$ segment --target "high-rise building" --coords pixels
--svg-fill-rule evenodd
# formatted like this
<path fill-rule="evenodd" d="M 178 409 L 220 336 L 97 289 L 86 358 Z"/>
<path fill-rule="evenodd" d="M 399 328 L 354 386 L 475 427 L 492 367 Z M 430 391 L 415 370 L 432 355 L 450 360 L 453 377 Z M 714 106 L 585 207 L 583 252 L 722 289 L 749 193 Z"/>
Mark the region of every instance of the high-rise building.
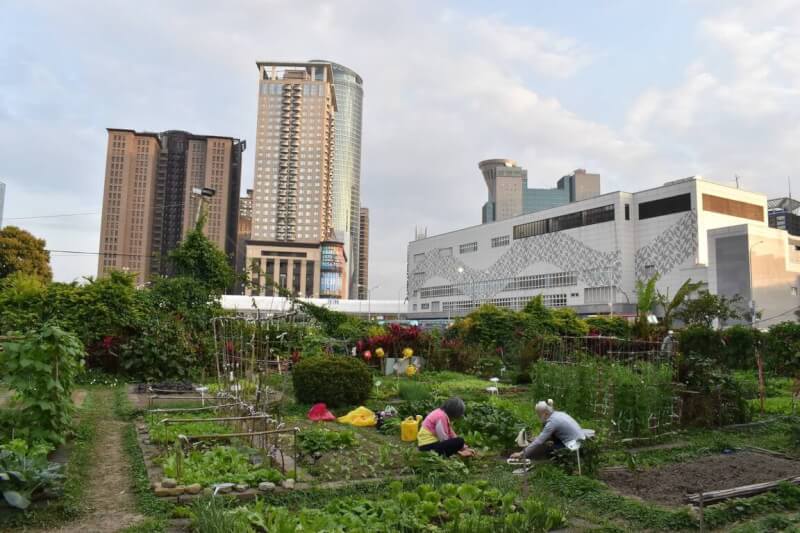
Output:
<path fill-rule="evenodd" d="M 181 131 L 155 133 L 109 128 L 98 269 L 98 277 L 110 270 L 135 271 L 138 283 L 145 283 L 154 275 L 167 275 L 171 273 L 167 256 L 195 225 L 202 199 L 194 189 L 213 189 L 213 196 L 205 198 L 207 220 L 203 231 L 230 259 L 233 267 L 236 247 L 239 193 L 241 173 L 241 154 L 245 147 L 245 142 L 230 137 L 200 136 Z"/>
<path fill-rule="evenodd" d="M 242 273 L 245 271 L 246 261 L 246 245 L 251 236 L 252 222 L 252 205 L 253 189 L 247 189 L 246 196 L 239 198 L 239 210 L 237 243 L 236 258 L 236 273 Z M 235 294 L 244 294 L 244 285 L 242 281 L 237 281 L 235 289 Z"/>
<path fill-rule="evenodd" d="M 369 251 L 369 208 L 360 208 L 360 217 L 358 246 L 357 289 L 358 299 L 368 299 L 369 283 L 368 269 Z"/>
<path fill-rule="evenodd" d="M 315 60 L 311 63 L 330 64 L 332 69 L 334 90 L 336 99 L 335 128 L 333 140 L 332 201 L 332 212 L 333 228 L 337 238 L 343 239 L 348 268 L 348 278 L 350 282 L 349 295 L 359 294 L 357 288 L 358 282 L 360 223 L 360 182 L 363 80 L 356 72 L 340 64 L 322 60 Z"/>
<path fill-rule="evenodd" d="M 489 223 L 543 210 L 594 197 L 600 195 L 600 174 L 590 174 L 582 169 L 577 169 L 570 175 L 562 177 L 557 183 L 557 187 L 552 189 L 538 188 L 528 188 L 528 179 L 527 170 L 517 165 L 515 161 L 508 159 L 492 159 L 481 161 L 478 166 L 483 175 L 488 191 L 488 200 L 482 208 L 482 223 Z"/>
<path fill-rule="evenodd" d="M 251 294 L 273 295 L 272 281 L 297 295 L 313 297 L 347 298 L 349 287 L 345 235 L 336 235 L 333 218 L 333 168 L 335 117 L 337 106 L 331 63 L 299 62 L 258 62 L 259 82 L 258 112 L 251 240 L 247 242 L 246 263 L 252 284 Z"/>
<path fill-rule="evenodd" d="M 2 182 L 0 182 L 0 228 L 2 228 L 3 224 L 4 198 L 5 200 L 5 184 Z"/>

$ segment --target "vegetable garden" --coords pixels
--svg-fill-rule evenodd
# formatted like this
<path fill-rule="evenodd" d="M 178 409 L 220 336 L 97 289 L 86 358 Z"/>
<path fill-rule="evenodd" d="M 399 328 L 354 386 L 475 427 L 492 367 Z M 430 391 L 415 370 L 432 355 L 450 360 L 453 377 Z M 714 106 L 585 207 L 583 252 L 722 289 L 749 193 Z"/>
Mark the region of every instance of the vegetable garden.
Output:
<path fill-rule="evenodd" d="M 128 531 L 525 532 L 557 529 L 789 531 L 800 523 L 800 423 L 796 411 L 800 326 L 790 321 L 763 333 L 737 326 L 716 331 L 706 326 L 707 314 L 671 309 L 688 324 L 665 342 L 665 328 L 608 317 L 580 318 L 567 309 L 548 309 L 536 298 L 519 313 L 484 305 L 442 331 L 367 322 L 296 301 L 293 312 L 250 320 L 226 315 L 215 302 L 231 279 L 200 235 L 193 235 L 177 255 L 178 275 L 136 290 L 130 277 L 120 274 L 82 284 L 47 283 L 17 274 L 0 281 L 0 490 L 0 527 L 14 529 L 42 527 L 76 531 Z M 564 451 L 521 476 L 505 462 L 523 428 L 535 434 L 542 426 L 532 411 L 534 402 L 549 398 L 597 435 L 582 445 L 580 475 L 574 451 Z M 455 395 L 464 399 L 467 413 L 453 427 L 477 453 L 475 457 L 446 459 L 420 451 L 401 435 L 413 422 Z"/>

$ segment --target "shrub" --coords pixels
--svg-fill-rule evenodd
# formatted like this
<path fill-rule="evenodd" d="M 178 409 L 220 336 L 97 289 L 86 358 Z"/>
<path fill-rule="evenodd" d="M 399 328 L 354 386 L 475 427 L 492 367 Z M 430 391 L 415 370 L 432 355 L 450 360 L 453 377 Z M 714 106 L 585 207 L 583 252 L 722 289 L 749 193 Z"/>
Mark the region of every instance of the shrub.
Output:
<path fill-rule="evenodd" d="M 797 377 L 800 372 L 800 324 L 793 322 L 783 322 L 772 327 L 765 336 L 764 343 L 764 354 L 768 368 L 782 375 Z"/>
<path fill-rule="evenodd" d="M 330 407 L 361 404 L 368 398 L 372 388 L 372 375 L 367 365 L 358 359 L 350 357 L 310 357 L 302 360 L 294 366 L 292 377 L 295 396 L 298 402 L 309 404 L 320 402 L 324 402 Z"/>
<path fill-rule="evenodd" d="M 609 336 L 621 338 L 628 338 L 631 333 L 631 329 L 630 325 L 626 319 L 618 316 L 596 316 L 584 319 L 589 329 L 590 334 L 595 334 L 603 336 Z"/>
<path fill-rule="evenodd" d="M 477 375 L 484 378 L 496 377 L 500 375 L 500 371 L 503 366 L 503 362 L 499 357 L 493 356 L 488 357 L 483 357 L 478 360 L 474 370 Z"/>
<path fill-rule="evenodd" d="M 412 381 L 403 381 L 399 383 L 398 391 L 400 398 L 406 401 L 410 401 L 415 402 L 428 400 L 432 397 L 432 393 L 429 387 L 423 383 Z"/>
<path fill-rule="evenodd" d="M 700 354 L 715 361 L 722 361 L 722 336 L 720 332 L 704 325 L 691 325 L 678 332 L 678 338 L 680 351 L 685 354 L 692 353 Z"/>
<path fill-rule="evenodd" d="M 722 331 L 722 335 L 723 341 L 721 362 L 724 367 L 730 369 L 756 369 L 755 350 L 760 345 L 762 335 L 760 331 L 744 325 L 735 325 Z"/>
<path fill-rule="evenodd" d="M 714 360 L 696 353 L 683 353 L 678 364 L 678 379 L 690 393 L 684 394 L 682 413 L 683 423 L 704 426 L 714 426 L 748 422 L 750 413 L 743 388 L 729 373 L 723 371 Z"/>

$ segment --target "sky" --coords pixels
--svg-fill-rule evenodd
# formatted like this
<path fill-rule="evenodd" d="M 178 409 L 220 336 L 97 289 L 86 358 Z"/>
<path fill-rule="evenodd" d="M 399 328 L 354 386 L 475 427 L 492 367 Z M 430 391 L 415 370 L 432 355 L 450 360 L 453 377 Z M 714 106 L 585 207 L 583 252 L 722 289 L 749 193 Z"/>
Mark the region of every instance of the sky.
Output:
<path fill-rule="evenodd" d="M 479 223 L 487 192 L 476 163 L 487 158 L 512 158 L 528 170 L 530 187 L 548 187 L 577 167 L 602 174 L 602 192 L 639 190 L 696 174 L 731 185 L 739 175 L 741 187 L 775 196 L 787 195 L 790 179 L 800 189 L 800 0 L 675 0 L 671 2 L 609 1 L 424 1 L 340 0 L 327 2 L 262 0 L 0 0 L 0 180 L 7 184 L 4 223 L 18 225 L 47 240 L 48 250 L 98 251 L 107 127 L 154 131 L 173 129 L 247 139 L 242 189 L 252 185 L 257 96 L 257 61 L 327 59 L 350 67 L 363 77 L 365 90 L 362 159 L 362 204 L 371 209 L 370 280 L 374 298 L 404 298 L 406 249 L 417 227 L 431 235 Z M 67 282 L 97 273 L 95 255 L 52 253 L 54 278 Z M 23 218 L 77 213 L 90 213 L 71 217 Z"/>

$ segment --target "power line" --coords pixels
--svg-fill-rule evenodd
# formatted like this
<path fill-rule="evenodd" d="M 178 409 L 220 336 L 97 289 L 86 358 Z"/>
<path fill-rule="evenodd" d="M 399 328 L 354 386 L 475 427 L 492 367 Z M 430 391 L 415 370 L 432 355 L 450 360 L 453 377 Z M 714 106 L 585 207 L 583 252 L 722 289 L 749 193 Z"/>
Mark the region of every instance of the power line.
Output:
<path fill-rule="evenodd" d="M 3 220 L 28 220 L 33 219 L 54 218 L 69 217 L 78 216 L 97 215 L 102 214 L 99 212 L 86 212 L 82 213 L 76 213 L 53 215 L 30 216 L 28 217 L 8 217 Z"/>

